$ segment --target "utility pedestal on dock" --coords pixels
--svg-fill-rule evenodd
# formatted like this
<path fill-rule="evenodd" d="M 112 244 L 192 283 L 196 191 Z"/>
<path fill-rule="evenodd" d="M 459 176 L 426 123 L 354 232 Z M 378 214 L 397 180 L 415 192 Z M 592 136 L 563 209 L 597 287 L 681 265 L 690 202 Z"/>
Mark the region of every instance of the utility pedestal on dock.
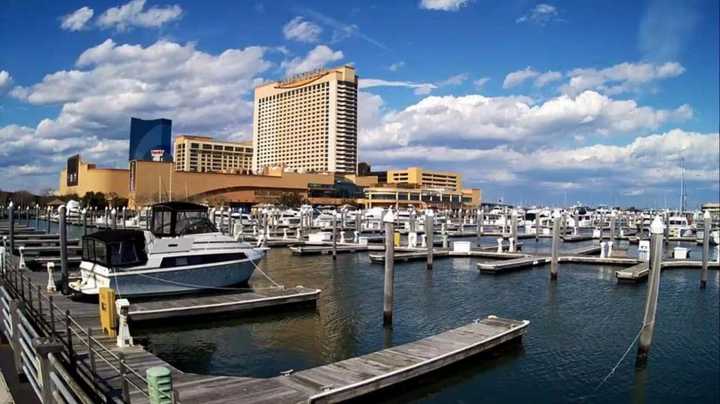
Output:
<path fill-rule="evenodd" d="M 648 354 L 652 341 L 654 331 L 659 290 L 662 260 L 663 258 L 663 234 L 665 226 L 658 215 L 654 220 L 651 225 L 650 268 L 649 281 L 642 329 L 640 333 L 638 349 L 636 359 L 636 367 L 644 367 L 646 363 Z"/>

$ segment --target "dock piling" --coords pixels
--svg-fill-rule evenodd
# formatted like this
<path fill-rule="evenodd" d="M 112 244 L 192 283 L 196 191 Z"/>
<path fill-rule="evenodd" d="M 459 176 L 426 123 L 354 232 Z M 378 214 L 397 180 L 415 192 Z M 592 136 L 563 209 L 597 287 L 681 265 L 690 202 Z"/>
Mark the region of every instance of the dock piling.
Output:
<path fill-rule="evenodd" d="M 431 270 L 433 266 L 433 253 L 434 249 L 433 232 L 434 234 L 433 224 L 434 214 L 432 210 L 426 208 L 425 213 L 425 222 L 424 226 L 425 232 L 425 242 L 427 250 L 427 256 L 426 269 Z"/>
<path fill-rule="evenodd" d="M 9 242 L 10 254 L 14 253 L 14 244 L 15 239 L 14 235 L 15 227 L 14 229 L 15 224 L 14 211 L 14 204 L 11 200 L 8 207 L 8 211 L 9 227 L 8 226 Z"/>
<path fill-rule="evenodd" d="M 483 227 L 482 229 L 483 213 L 483 209 L 481 208 L 477 210 L 476 221 L 476 230 L 477 236 L 476 245 L 479 247 L 481 243 L 482 233 Z"/>
<path fill-rule="evenodd" d="M 535 219 L 535 241 L 538 242 L 539 242 L 539 236 L 541 229 L 540 213 L 539 210 L 536 214 Z"/>
<path fill-rule="evenodd" d="M 518 244 L 518 216 L 517 211 L 513 208 L 511 215 L 511 235 L 510 252 L 516 252 Z"/>
<path fill-rule="evenodd" d="M 702 265 L 700 285 L 701 290 L 702 289 L 706 288 L 708 273 L 709 247 L 709 241 L 711 230 L 711 217 L 709 211 L 705 210 L 703 217 L 704 226 L 703 235 Z"/>
<path fill-rule="evenodd" d="M 50 234 L 51 230 L 51 218 L 52 208 L 49 206 L 48 205 L 46 212 L 46 220 L 47 230 L 47 234 Z"/>
<path fill-rule="evenodd" d="M 35 228 L 38 229 L 39 229 L 40 225 L 40 208 L 39 204 L 36 204 L 35 207 Z"/>
<path fill-rule="evenodd" d="M 394 292 L 394 224 L 395 218 L 391 209 L 388 210 L 383 217 L 385 236 L 385 266 L 384 289 L 383 322 L 385 326 L 392 325 Z"/>
<path fill-rule="evenodd" d="M 645 366 L 652 341 L 654 331 L 661 272 L 665 226 L 660 216 L 656 216 L 651 225 L 650 269 L 649 280 L 643 323 L 640 333 L 638 348 L 636 359 L 636 367 L 642 368 Z"/>
<path fill-rule="evenodd" d="M 69 278 L 68 273 L 69 270 L 68 265 L 67 238 L 66 215 L 66 208 L 64 205 L 59 207 L 58 211 L 59 213 L 59 229 L 60 249 L 61 279 L 61 289 L 64 295 L 68 293 L 68 282 Z"/>
<path fill-rule="evenodd" d="M 87 210 L 85 207 L 81 212 L 82 219 L 83 233 L 84 236 L 87 236 Z"/>
<path fill-rule="evenodd" d="M 332 242 L 332 259 L 336 261 L 337 255 L 337 233 L 338 235 L 337 228 L 337 217 L 336 213 L 333 213 L 332 222 L 333 231 Z"/>
<path fill-rule="evenodd" d="M 558 272 L 558 259 L 560 236 L 560 229 L 561 221 L 564 219 L 560 216 L 554 218 L 553 223 L 552 245 L 551 272 L 551 280 L 557 280 Z"/>

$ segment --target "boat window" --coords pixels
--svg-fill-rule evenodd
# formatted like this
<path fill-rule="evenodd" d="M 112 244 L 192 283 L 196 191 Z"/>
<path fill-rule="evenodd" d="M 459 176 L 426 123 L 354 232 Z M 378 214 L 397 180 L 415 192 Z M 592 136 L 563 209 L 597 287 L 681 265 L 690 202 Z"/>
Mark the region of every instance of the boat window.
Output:
<path fill-rule="evenodd" d="M 160 235 L 166 235 L 171 234 L 172 230 L 172 211 L 155 211 L 154 214 L 153 226 L 152 233 Z"/>
<path fill-rule="evenodd" d="M 108 248 L 110 257 L 110 265 L 114 267 L 114 266 L 118 266 L 122 264 L 121 253 L 120 255 L 121 246 L 120 242 L 114 242 L 108 244 Z"/>
<path fill-rule="evenodd" d="M 178 219 L 176 227 L 176 232 L 179 236 L 190 234 L 210 233 L 217 232 L 217 229 L 204 214 L 204 212 L 178 212 Z"/>
<path fill-rule="evenodd" d="M 94 249 L 94 240 L 92 239 L 84 239 L 83 242 L 83 251 L 82 256 L 83 254 L 83 260 L 88 261 L 93 261 L 95 260 Z"/>
<path fill-rule="evenodd" d="M 169 257 L 163 258 L 160 265 L 162 268 L 183 266 L 192 265 L 200 265 L 216 263 L 226 261 L 235 261 L 244 259 L 248 257 L 242 252 L 236 253 L 227 253 L 207 255 L 197 255 L 173 257 Z"/>
<path fill-rule="evenodd" d="M 102 241 L 97 241 L 95 242 L 94 243 L 94 261 L 106 265 L 107 261 L 106 247 L 105 243 L 101 242 Z"/>
<path fill-rule="evenodd" d="M 110 258 L 110 265 L 113 267 L 119 267 L 136 265 L 145 263 L 145 258 L 140 250 L 139 252 L 135 241 L 129 240 L 128 241 L 114 242 L 108 243 L 107 247 L 108 247 Z"/>

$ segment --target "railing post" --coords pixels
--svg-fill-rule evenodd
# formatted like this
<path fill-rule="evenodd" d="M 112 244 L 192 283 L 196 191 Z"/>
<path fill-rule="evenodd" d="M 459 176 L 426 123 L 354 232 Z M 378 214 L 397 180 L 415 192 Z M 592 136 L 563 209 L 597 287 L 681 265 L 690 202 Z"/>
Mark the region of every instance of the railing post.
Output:
<path fill-rule="evenodd" d="M 38 338 L 32 341 L 33 349 L 37 352 L 39 368 L 38 370 L 40 377 L 39 383 L 41 388 L 41 402 L 44 404 L 50 404 L 54 402 L 54 392 L 53 383 L 50 378 L 51 366 L 48 356 L 50 354 L 56 354 L 62 352 L 62 344 L 56 341 Z"/>
<path fill-rule="evenodd" d="M 12 334 L 10 341 L 13 352 L 16 372 L 19 375 L 23 374 L 22 361 L 22 347 L 20 342 L 21 334 L 19 330 L 21 321 L 20 318 L 20 311 L 22 307 L 22 302 L 13 298 L 10 303 L 10 310 Z"/>
<path fill-rule="evenodd" d="M 65 330 L 67 338 L 68 355 L 70 363 L 71 369 L 76 369 L 76 361 L 73 344 L 72 339 L 71 321 L 70 316 L 70 311 L 66 309 L 65 314 Z"/>
<path fill-rule="evenodd" d="M 121 383 L 121 395 L 123 403 L 130 403 L 129 386 L 127 378 L 127 370 L 125 362 L 125 356 L 123 352 L 119 352 L 117 353 L 119 360 L 119 364 Z"/>
<path fill-rule="evenodd" d="M 93 351 L 92 334 L 92 330 L 89 326 L 86 329 L 87 338 L 86 343 L 88 351 L 88 359 L 90 364 L 91 374 L 92 379 L 94 385 L 96 377 L 96 369 L 95 352 Z"/>
<path fill-rule="evenodd" d="M 53 296 L 48 296 L 49 313 L 51 329 L 51 336 L 52 338 L 56 338 L 57 334 L 56 330 L 55 317 L 55 310 L 53 300 Z"/>

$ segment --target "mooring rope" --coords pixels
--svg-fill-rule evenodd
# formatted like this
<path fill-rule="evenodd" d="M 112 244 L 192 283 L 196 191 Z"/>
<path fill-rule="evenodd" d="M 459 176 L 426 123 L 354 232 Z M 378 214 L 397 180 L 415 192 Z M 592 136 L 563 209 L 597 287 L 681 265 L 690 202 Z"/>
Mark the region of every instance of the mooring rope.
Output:
<path fill-rule="evenodd" d="M 633 340 L 619 360 L 611 370 L 595 388 L 593 391 L 593 394 L 597 392 L 599 388 L 603 386 L 608 379 L 612 376 L 620 365 L 624 360 L 630 351 L 637 341 L 642 332 L 643 328 L 642 326 L 639 331 Z"/>
<path fill-rule="evenodd" d="M 198 289 L 224 290 L 231 291 L 250 291 L 257 290 L 280 289 L 284 288 L 284 286 L 277 283 L 256 265 L 252 259 L 247 260 L 252 263 L 256 270 L 260 272 L 263 276 L 271 282 L 275 286 L 262 288 L 243 288 L 221 287 L 215 287 L 196 284 L 173 281 L 160 278 L 150 275 L 138 273 L 133 275 L 137 275 L 158 281 L 189 288 Z"/>

